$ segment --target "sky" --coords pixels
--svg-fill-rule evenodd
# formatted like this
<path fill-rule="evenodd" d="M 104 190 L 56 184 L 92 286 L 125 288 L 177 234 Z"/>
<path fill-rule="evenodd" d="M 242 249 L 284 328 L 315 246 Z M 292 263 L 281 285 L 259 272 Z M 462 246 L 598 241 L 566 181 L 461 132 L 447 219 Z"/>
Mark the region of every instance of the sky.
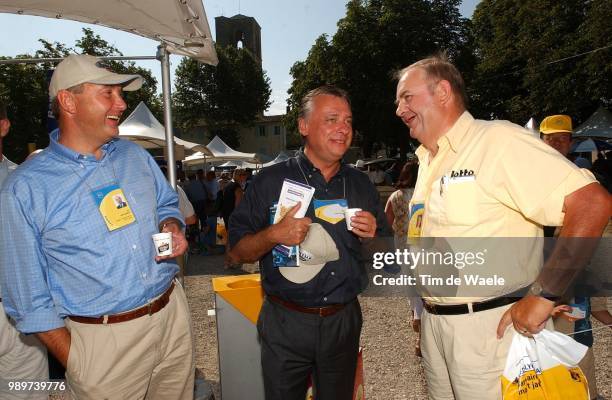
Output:
<path fill-rule="evenodd" d="M 283 114 L 285 110 L 287 93 L 292 81 L 289 71 L 294 62 L 305 60 L 312 45 L 317 37 L 325 33 L 331 37 L 336 32 L 338 20 L 345 16 L 345 0 L 204 0 L 204 5 L 213 38 L 215 38 L 214 17 L 219 16 L 230 17 L 238 13 L 256 18 L 261 28 L 263 68 L 270 79 L 272 91 L 271 100 L 273 105 L 264 113 L 268 115 Z M 157 42 L 132 34 L 112 29 L 70 21 L 10 14 L 0 14 L 0 56 L 15 56 L 21 54 L 32 54 L 42 47 L 37 39 L 42 38 L 50 42 L 60 42 L 72 47 L 77 39 L 82 38 L 82 27 L 88 27 L 127 56 L 155 55 Z M 161 74 L 160 63 L 156 60 L 136 62 L 140 66 L 150 69 L 158 81 L 158 91 L 161 91 Z M 464 0 L 460 9 L 463 16 L 470 18 L 479 0 Z M 172 55 L 171 60 L 171 79 L 174 80 L 174 70 L 180 61 L 180 57 Z"/>

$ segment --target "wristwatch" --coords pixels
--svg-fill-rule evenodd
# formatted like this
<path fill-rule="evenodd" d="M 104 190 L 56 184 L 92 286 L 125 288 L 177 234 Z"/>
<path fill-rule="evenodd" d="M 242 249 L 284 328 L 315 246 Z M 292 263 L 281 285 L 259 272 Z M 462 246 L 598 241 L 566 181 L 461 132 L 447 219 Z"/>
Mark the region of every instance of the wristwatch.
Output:
<path fill-rule="evenodd" d="M 556 296 L 550 293 L 547 293 L 540 282 L 536 281 L 529 287 L 528 294 L 531 295 L 543 297 L 556 303 L 560 298 L 559 296 Z"/>

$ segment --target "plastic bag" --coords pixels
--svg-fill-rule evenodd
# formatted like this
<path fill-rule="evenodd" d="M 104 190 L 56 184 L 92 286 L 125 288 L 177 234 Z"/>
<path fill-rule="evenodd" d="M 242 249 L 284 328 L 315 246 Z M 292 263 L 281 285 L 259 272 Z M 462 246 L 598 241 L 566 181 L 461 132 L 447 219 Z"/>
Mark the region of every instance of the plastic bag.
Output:
<path fill-rule="evenodd" d="M 558 332 L 543 330 L 532 338 L 526 337 L 515 332 L 510 348 L 503 375 L 501 379 L 502 391 L 502 399 L 509 400 L 589 400 L 588 383 L 582 371 L 577 366 L 578 362 L 583 358 L 588 348 L 569 337 Z"/>
<path fill-rule="evenodd" d="M 226 245 L 227 241 L 227 230 L 223 219 L 219 217 L 217 217 L 216 232 L 216 244 L 219 245 Z"/>

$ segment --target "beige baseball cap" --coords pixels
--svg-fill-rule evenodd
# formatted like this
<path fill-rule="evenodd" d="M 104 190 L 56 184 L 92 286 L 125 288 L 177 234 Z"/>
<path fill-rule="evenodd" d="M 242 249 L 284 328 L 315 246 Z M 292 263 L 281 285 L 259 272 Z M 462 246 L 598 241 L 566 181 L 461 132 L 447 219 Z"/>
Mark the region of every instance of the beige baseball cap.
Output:
<path fill-rule="evenodd" d="M 90 55 L 70 55 L 58 64 L 52 76 L 49 87 L 49 95 L 50 99 L 54 99 L 59 91 L 84 83 L 90 83 L 104 85 L 123 85 L 123 91 L 132 91 L 140 89 L 143 83 L 143 79 L 140 75 L 134 74 L 120 74 L 112 72 L 104 65 L 102 60 Z"/>
<path fill-rule="evenodd" d="M 320 272 L 327 262 L 335 261 L 339 259 L 339 251 L 333 239 L 325 229 L 319 223 L 312 223 L 309 227 L 309 229 L 304 241 L 300 244 L 299 249 L 300 265 L 296 267 L 279 267 L 279 272 L 289 281 L 300 284 L 308 282 L 312 279 Z"/>

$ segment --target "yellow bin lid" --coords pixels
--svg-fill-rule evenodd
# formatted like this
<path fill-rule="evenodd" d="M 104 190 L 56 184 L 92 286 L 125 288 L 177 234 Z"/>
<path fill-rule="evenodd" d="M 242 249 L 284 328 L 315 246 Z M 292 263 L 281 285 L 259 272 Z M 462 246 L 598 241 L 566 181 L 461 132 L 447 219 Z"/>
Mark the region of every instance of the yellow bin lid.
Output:
<path fill-rule="evenodd" d="M 254 324 L 256 324 L 263 302 L 264 295 L 261 286 L 260 274 L 244 275 L 212 278 L 213 290 L 226 301 L 232 305 L 242 314 Z"/>

